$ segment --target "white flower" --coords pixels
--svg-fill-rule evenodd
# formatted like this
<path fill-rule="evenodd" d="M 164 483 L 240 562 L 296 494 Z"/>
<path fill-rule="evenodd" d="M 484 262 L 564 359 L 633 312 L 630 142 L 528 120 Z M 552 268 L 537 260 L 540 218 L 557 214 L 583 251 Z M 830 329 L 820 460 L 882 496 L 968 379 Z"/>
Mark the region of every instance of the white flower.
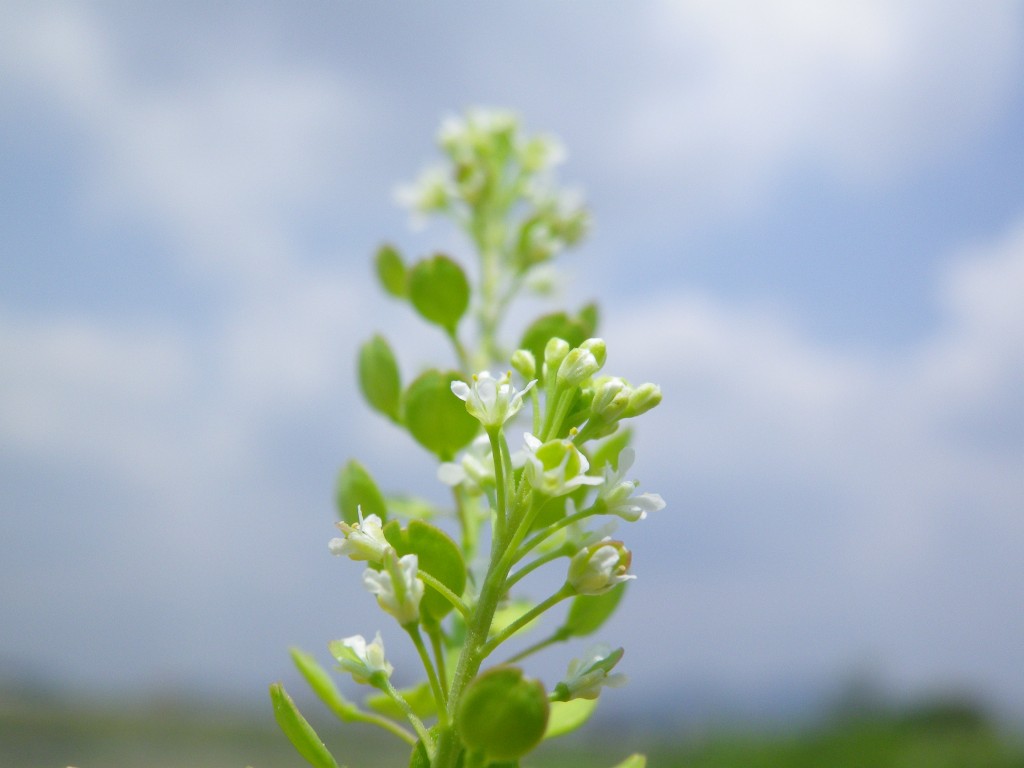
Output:
<path fill-rule="evenodd" d="M 328 542 L 331 554 L 350 557 L 352 560 L 379 563 L 383 559 L 385 551 L 390 547 L 382 532 L 382 519 L 374 513 L 363 519 L 361 508 L 357 507 L 360 522 L 353 524 L 349 524 L 343 521 L 337 522 L 337 526 L 344 534 L 344 538 L 335 537 Z"/>
<path fill-rule="evenodd" d="M 578 595 L 596 595 L 605 593 L 620 583 L 637 578 L 628 572 L 631 562 L 631 553 L 622 542 L 612 541 L 609 537 L 580 550 L 570 561 L 566 583 L 575 590 Z"/>
<path fill-rule="evenodd" d="M 420 214 L 444 210 L 449 204 L 451 196 L 450 182 L 445 168 L 441 167 L 426 168 L 413 183 L 401 186 L 396 189 L 394 196 L 398 204 Z"/>
<path fill-rule="evenodd" d="M 417 622 L 419 618 L 419 606 L 423 596 L 425 587 L 423 582 L 418 576 L 418 558 L 414 553 L 399 558 L 393 549 L 388 549 L 383 559 L 383 569 L 379 571 L 368 567 L 363 574 L 363 585 L 375 595 L 382 609 L 396 618 L 400 625 L 405 626 Z"/>
<path fill-rule="evenodd" d="M 385 678 L 389 678 L 393 670 L 392 665 L 386 660 L 380 632 L 378 631 L 373 642 L 368 644 L 362 635 L 351 636 L 339 641 L 334 641 L 329 644 L 329 648 L 343 670 L 349 672 L 357 683 L 364 684 L 369 684 L 372 676 L 382 672 Z"/>
<path fill-rule="evenodd" d="M 526 477 L 534 489 L 548 496 L 559 496 L 570 492 L 583 485 L 598 485 L 603 482 L 602 478 L 592 477 L 585 474 L 589 467 L 589 462 L 570 440 L 557 439 L 543 443 L 531 433 L 525 433 L 524 437 L 528 450 L 525 468 Z"/>
<path fill-rule="evenodd" d="M 460 399 L 464 401 L 468 412 L 476 418 L 488 429 L 500 427 L 517 413 L 521 409 L 524 395 L 536 384 L 536 380 L 531 380 L 523 390 L 518 391 L 512 386 L 510 371 L 496 380 L 489 372 L 485 371 L 474 375 L 472 385 L 456 380 L 451 383 L 451 390 Z"/>
<path fill-rule="evenodd" d="M 663 509 L 666 505 L 662 497 L 655 493 L 645 493 L 634 495 L 638 482 L 634 480 L 624 480 L 625 475 L 635 461 L 635 451 L 631 448 L 625 448 L 619 456 L 619 469 L 615 472 L 610 464 L 606 465 L 604 483 L 598 494 L 598 499 L 606 504 L 606 513 L 616 515 L 625 520 L 631 522 L 644 519 L 648 512 L 655 512 Z"/>
<path fill-rule="evenodd" d="M 608 674 L 623 656 L 622 647 L 611 652 L 606 644 L 591 647 L 582 659 L 573 659 L 568 667 L 566 678 L 556 685 L 552 693 L 555 700 L 566 701 L 577 698 L 588 699 L 596 699 L 602 687 L 619 687 L 625 684 L 626 676 L 622 674 Z"/>

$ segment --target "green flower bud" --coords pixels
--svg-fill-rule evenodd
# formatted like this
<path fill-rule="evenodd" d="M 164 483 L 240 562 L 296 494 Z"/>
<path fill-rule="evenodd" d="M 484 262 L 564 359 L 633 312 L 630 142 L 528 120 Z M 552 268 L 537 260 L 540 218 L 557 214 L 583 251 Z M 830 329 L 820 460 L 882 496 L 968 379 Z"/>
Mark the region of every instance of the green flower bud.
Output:
<path fill-rule="evenodd" d="M 580 347 L 590 352 L 594 357 L 600 367 L 603 367 L 606 361 L 607 352 L 606 348 L 606 344 L 604 340 L 599 338 L 590 338 L 583 342 Z"/>
<path fill-rule="evenodd" d="M 623 417 L 636 417 L 650 410 L 659 404 L 662 399 L 662 395 L 660 387 L 654 384 L 647 383 L 635 388 L 630 396 L 628 406 Z"/>
<path fill-rule="evenodd" d="M 387 549 L 384 554 L 382 570 L 366 569 L 363 575 L 364 586 L 372 593 L 376 595 L 381 608 L 396 618 L 400 625 L 404 627 L 417 622 L 420 616 L 420 606 L 425 590 L 424 582 L 418 577 L 418 557 L 414 553 L 399 558 L 394 549 Z"/>
<path fill-rule="evenodd" d="M 610 590 L 618 584 L 637 577 L 628 573 L 631 562 L 631 552 L 621 543 L 607 538 L 590 545 L 579 551 L 570 562 L 566 583 L 580 595 L 599 595 Z"/>
<path fill-rule="evenodd" d="M 524 379 L 529 380 L 536 378 L 536 361 L 532 352 L 525 349 L 518 349 L 513 354 L 510 361 L 512 368 L 522 375 Z"/>
<path fill-rule="evenodd" d="M 590 649 L 583 659 L 573 659 L 569 664 L 566 678 L 555 686 L 552 693 L 553 701 L 568 701 L 574 699 L 596 699 L 599 695 L 602 687 L 619 687 L 627 682 L 624 674 L 609 674 L 625 653 L 621 647 L 611 652 L 607 646 L 599 645 Z"/>
<path fill-rule="evenodd" d="M 557 337 L 553 337 L 547 341 L 544 351 L 544 363 L 548 372 L 557 372 L 562 362 L 569 352 L 571 348 L 568 342 L 563 339 Z"/>
<path fill-rule="evenodd" d="M 595 393 L 591 405 L 592 416 L 604 422 L 613 422 L 620 418 L 627 406 L 632 390 L 623 379 L 616 377 L 597 379 Z"/>

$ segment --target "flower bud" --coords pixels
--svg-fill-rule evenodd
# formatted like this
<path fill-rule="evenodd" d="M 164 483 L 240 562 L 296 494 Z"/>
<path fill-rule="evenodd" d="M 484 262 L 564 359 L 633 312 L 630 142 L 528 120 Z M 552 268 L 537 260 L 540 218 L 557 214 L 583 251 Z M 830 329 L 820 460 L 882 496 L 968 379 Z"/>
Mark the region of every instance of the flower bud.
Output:
<path fill-rule="evenodd" d="M 583 659 L 573 659 L 568 666 L 566 678 L 555 686 L 552 692 L 552 699 L 558 701 L 568 701 L 574 699 L 596 699 L 602 687 L 619 687 L 626 682 L 625 674 L 608 674 L 621 659 L 624 652 L 622 647 L 610 652 L 607 646 L 599 645 L 589 649 Z"/>
<path fill-rule="evenodd" d="M 380 632 L 378 631 L 373 642 L 368 644 L 362 635 L 356 635 L 329 643 L 329 649 L 343 670 L 349 672 L 357 683 L 374 685 L 377 680 L 390 678 L 394 667 L 386 660 Z"/>
<path fill-rule="evenodd" d="M 571 350 L 563 360 L 557 371 L 557 380 L 560 385 L 568 387 L 575 387 L 580 385 L 600 370 L 600 365 L 592 352 L 580 347 Z"/>
<path fill-rule="evenodd" d="M 518 349 L 513 354 L 510 361 L 512 368 L 518 372 L 525 380 L 531 380 L 536 378 L 536 361 L 532 352 L 525 349 Z"/>
<path fill-rule="evenodd" d="M 594 357 L 599 367 L 603 367 L 606 361 L 607 353 L 606 344 L 604 340 L 600 338 L 589 338 L 580 345 L 580 348 L 589 351 Z"/>
<path fill-rule="evenodd" d="M 631 418 L 642 414 L 658 405 L 662 399 L 662 395 L 660 387 L 654 384 L 646 383 L 634 389 L 630 396 L 628 406 L 623 416 Z"/>
<path fill-rule="evenodd" d="M 544 352 L 544 363 L 546 367 L 546 372 L 553 374 L 558 371 L 560 365 L 570 350 L 570 344 L 563 339 L 556 337 L 552 337 L 547 343 Z"/>
<path fill-rule="evenodd" d="M 628 573 L 632 555 L 623 543 L 606 538 L 579 551 L 570 562 L 566 583 L 580 595 L 597 595 L 605 593 L 620 583 L 637 577 Z"/>
<path fill-rule="evenodd" d="M 599 378 L 591 406 L 591 415 L 601 421 L 610 423 L 619 419 L 627 407 L 632 390 L 623 379 L 617 377 Z"/>
<path fill-rule="evenodd" d="M 363 578 L 364 585 L 371 593 L 375 594 L 382 609 L 394 616 L 401 626 L 405 627 L 419 620 L 419 607 L 425 588 L 423 581 L 418 576 L 418 558 L 414 553 L 399 558 L 393 548 L 386 551 L 383 563 L 384 568 L 379 571 L 369 568 L 364 571 Z"/>

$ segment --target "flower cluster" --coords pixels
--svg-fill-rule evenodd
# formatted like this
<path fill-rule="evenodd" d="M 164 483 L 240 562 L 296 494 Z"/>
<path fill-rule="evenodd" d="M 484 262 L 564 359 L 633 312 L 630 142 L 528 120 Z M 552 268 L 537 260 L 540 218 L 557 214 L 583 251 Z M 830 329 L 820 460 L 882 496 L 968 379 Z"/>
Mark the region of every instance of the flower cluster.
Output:
<path fill-rule="evenodd" d="M 307 682 L 341 720 L 371 723 L 404 740 L 412 750 L 410 764 L 423 768 L 513 765 L 556 729 L 549 728 L 552 710 L 573 699 L 593 699 L 626 681 L 616 670 L 624 651 L 599 645 L 569 663 L 565 678 L 550 689 L 525 674 L 520 662 L 545 649 L 600 630 L 633 579 L 632 554 L 623 542 L 606 534 L 619 522 L 635 523 L 666 507 L 660 494 L 641 492 L 630 474 L 636 458 L 624 421 L 638 417 L 661 402 L 661 390 L 654 384 L 631 385 L 624 377 L 604 373 L 610 350 L 597 332 L 597 307 L 541 315 L 523 330 L 517 348 L 509 348 L 497 334 L 511 302 L 587 232 L 589 218 L 579 198 L 554 188 L 550 173 L 564 153 L 548 136 L 526 136 L 512 113 L 475 111 L 443 123 L 438 142 L 446 163 L 426 172 L 400 195 L 418 216 L 441 215 L 460 226 L 478 258 L 476 269 L 466 271 L 457 259 L 441 253 L 410 262 L 393 246 L 381 246 L 374 261 L 381 286 L 391 298 L 405 303 L 449 342 L 456 367 L 426 368 L 408 382 L 388 339 L 376 334 L 359 349 L 357 381 L 368 405 L 437 459 L 437 477 L 451 496 L 444 503 L 382 491 L 368 470 L 353 459 L 343 467 L 338 478 L 339 535 L 329 540 L 330 553 L 364 564 L 362 585 L 405 632 L 424 669 L 421 684 L 396 689 L 379 631 L 371 642 L 356 634 L 328 644 L 338 668 L 356 683 L 376 689 L 361 706 L 348 700 L 308 654 L 292 652 Z M 298 749 L 316 766 L 338 764 L 278 685 L 272 688 L 276 716 Z M 546 568 L 565 575 L 557 590 L 540 601 L 522 589 L 531 573 Z M 530 643 L 523 639 L 545 625 L 536 619 L 559 606 L 565 621 L 554 633 Z M 497 651 L 512 640 L 520 645 L 507 663 L 495 664 Z"/>

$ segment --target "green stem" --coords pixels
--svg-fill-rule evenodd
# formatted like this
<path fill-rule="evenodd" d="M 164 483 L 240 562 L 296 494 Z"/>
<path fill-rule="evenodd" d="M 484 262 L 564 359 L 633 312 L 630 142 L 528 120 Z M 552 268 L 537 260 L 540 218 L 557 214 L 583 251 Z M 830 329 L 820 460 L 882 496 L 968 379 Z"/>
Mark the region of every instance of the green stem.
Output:
<path fill-rule="evenodd" d="M 340 708 L 327 702 L 331 710 L 341 721 L 362 722 L 375 725 L 393 734 L 410 745 L 416 745 L 416 736 L 400 725 L 385 717 L 371 713 L 364 712 L 358 709 L 354 705 L 349 708 Z"/>
<path fill-rule="evenodd" d="M 560 548 L 541 556 L 532 561 L 513 574 L 507 579 L 506 584 L 507 589 L 511 589 L 519 581 L 531 572 L 547 563 L 567 555 L 561 547 Z"/>
<path fill-rule="evenodd" d="M 446 658 L 446 652 L 442 630 L 439 624 L 431 624 L 426 626 L 427 633 L 431 641 L 439 678 L 442 682 L 442 687 L 446 692 L 448 680 Z"/>
<path fill-rule="evenodd" d="M 462 370 L 467 376 L 472 374 L 469 357 L 465 348 L 459 340 L 455 328 L 448 328 L 446 332 L 452 344 L 458 360 L 459 365 Z"/>
<path fill-rule="evenodd" d="M 504 662 L 506 664 L 512 664 L 538 652 L 556 643 L 565 641 L 567 637 L 564 632 L 558 630 L 546 638 L 513 655 Z"/>
<path fill-rule="evenodd" d="M 413 624 L 405 626 L 416 648 L 426 672 L 439 714 L 439 725 L 447 724 L 446 695 L 439 681 L 436 670 L 424 643 L 417 624 Z"/>
<path fill-rule="evenodd" d="M 517 551 L 515 561 L 517 562 L 545 540 L 562 529 L 572 524 L 595 514 L 595 507 L 589 507 L 587 508 L 562 518 L 546 528 L 543 529 L 536 534 L 524 545 Z"/>
<path fill-rule="evenodd" d="M 435 577 L 418 568 L 417 573 L 424 583 L 434 589 L 453 605 L 464 617 L 468 617 L 470 611 L 468 607 L 457 595 Z"/>
<path fill-rule="evenodd" d="M 434 754 L 434 746 L 432 738 L 422 722 L 405 699 L 394 687 L 389 680 L 384 679 L 381 684 L 381 689 L 404 711 L 407 718 L 427 750 L 428 754 Z"/>
<path fill-rule="evenodd" d="M 508 511 L 507 507 L 508 489 L 507 480 L 505 474 L 505 462 L 502 453 L 501 427 L 489 427 L 487 431 L 491 447 L 492 457 L 495 473 L 495 481 L 497 493 L 496 528 L 494 532 L 495 538 L 500 540 L 503 536 L 508 522 Z"/>
<path fill-rule="evenodd" d="M 525 626 L 555 605 L 573 594 L 573 590 L 567 585 L 563 585 L 558 591 L 510 624 L 488 641 L 482 649 L 483 658 L 487 656 L 498 646 Z"/>

